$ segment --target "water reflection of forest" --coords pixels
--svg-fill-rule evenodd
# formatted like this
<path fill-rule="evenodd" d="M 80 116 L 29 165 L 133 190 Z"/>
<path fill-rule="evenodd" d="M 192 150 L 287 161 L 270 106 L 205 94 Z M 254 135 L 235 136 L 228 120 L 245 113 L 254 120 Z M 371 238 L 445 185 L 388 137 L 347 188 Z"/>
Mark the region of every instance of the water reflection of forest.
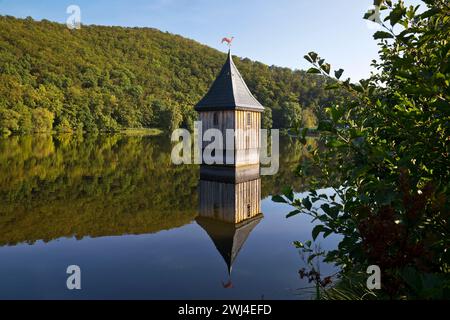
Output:
<path fill-rule="evenodd" d="M 48 241 L 63 237 L 95 237 L 128 234 L 147 234 L 182 226 L 194 220 L 198 214 L 198 200 L 197 189 L 199 178 L 199 166 L 173 166 L 170 159 L 171 146 L 167 139 L 156 137 L 145 137 L 114 135 L 99 135 L 95 136 L 32 136 L 0 138 L 0 245 L 12 245 L 23 242 L 32 243 L 38 240 Z M 284 139 L 280 146 L 280 170 L 277 175 L 262 177 L 261 198 L 280 192 L 284 185 L 294 185 L 297 192 L 303 190 L 301 182 L 293 173 L 301 158 L 308 155 L 305 147 L 295 140 Z M 312 139 L 308 143 L 315 145 L 316 141 Z"/>

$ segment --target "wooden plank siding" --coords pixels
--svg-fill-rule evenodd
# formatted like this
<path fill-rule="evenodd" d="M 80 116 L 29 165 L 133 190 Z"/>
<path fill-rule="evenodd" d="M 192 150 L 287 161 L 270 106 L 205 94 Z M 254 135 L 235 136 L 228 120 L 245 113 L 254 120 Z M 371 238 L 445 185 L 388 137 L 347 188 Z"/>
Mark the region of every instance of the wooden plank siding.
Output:
<path fill-rule="evenodd" d="M 222 111 L 200 112 L 200 119 L 202 122 L 203 135 L 208 129 L 217 129 L 221 131 L 224 143 L 224 149 L 227 149 L 226 132 L 227 129 L 234 129 L 235 131 L 234 143 L 235 157 L 235 161 L 234 165 L 238 166 L 243 165 L 247 165 L 259 163 L 260 138 L 261 118 L 261 112 L 234 110 Z M 210 142 L 203 142 L 202 143 L 202 151 Z M 215 114 L 217 118 L 217 124 L 214 123 Z"/>
<path fill-rule="evenodd" d="M 261 179 L 257 179 L 236 184 L 227 183 L 215 181 L 200 180 L 200 216 L 230 223 L 238 223 L 254 217 L 261 213 Z"/>
<path fill-rule="evenodd" d="M 236 150 L 256 149 L 260 149 L 260 131 L 261 117 L 261 113 L 257 112 L 245 111 L 236 110 L 235 113 L 236 122 L 235 129 L 237 131 L 236 140 Z M 248 124 L 247 119 L 248 115 L 251 118 L 250 125 Z"/>
<path fill-rule="evenodd" d="M 234 129 L 235 126 L 234 111 L 216 111 L 212 112 L 200 112 L 200 119 L 202 122 L 202 126 L 203 134 L 210 129 L 217 129 L 221 131 L 223 135 L 223 140 L 226 148 L 226 129 Z M 214 125 L 214 114 L 217 114 L 218 120 L 218 125 Z M 203 150 L 210 142 L 203 142 Z"/>
<path fill-rule="evenodd" d="M 247 219 L 255 217 L 261 213 L 260 202 L 261 183 L 261 179 L 256 179 L 258 180 L 249 181 L 242 183 L 236 185 L 236 196 L 235 201 L 236 213 L 235 211 L 236 223 L 242 222 Z"/>

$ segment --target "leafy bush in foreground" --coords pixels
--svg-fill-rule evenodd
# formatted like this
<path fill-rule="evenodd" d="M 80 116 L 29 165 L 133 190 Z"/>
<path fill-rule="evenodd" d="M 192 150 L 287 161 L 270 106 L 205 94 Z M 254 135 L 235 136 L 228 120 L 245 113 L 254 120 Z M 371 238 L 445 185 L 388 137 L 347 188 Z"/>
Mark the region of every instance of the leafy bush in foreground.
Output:
<path fill-rule="evenodd" d="M 349 80 L 337 82 L 337 86 L 347 89 L 351 96 L 346 103 L 329 108 L 329 134 L 321 136 L 328 148 L 325 152 L 316 150 L 312 163 L 307 159 L 298 169 L 299 175 L 306 175 L 311 167 L 321 171 L 321 178 L 316 181 L 317 186 L 330 186 L 337 192 L 332 196 L 312 191 L 307 198 L 296 199 L 289 188 L 282 197 L 274 197 L 275 201 L 288 202 L 297 208 L 290 215 L 306 212 L 321 222 L 313 230 L 313 238 L 338 234 L 343 236 L 336 251 L 310 253 L 313 259 L 319 255 L 341 267 L 340 278 L 342 283 L 365 274 L 369 265 L 378 265 L 381 269 L 382 290 L 376 293 L 377 298 L 413 299 L 450 298 L 450 241 L 449 234 L 450 202 L 450 62 L 450 4 L 444 0 L 425 0 L 427 9 L 421 13 L 419 7 L 407 7 L 402 1 L 376 0 L 375 4 L 384 12 L 383 31 L 377 31 L 373 37 L 380 41 L 379 61 L 372 63 L 378 72 L 365 81 L 355 84 Z M 305 58 L 314 65 L 308 72 L 331 77 L 331 66 L 312 51 Z M 336 70 L 333 77 L 338 80 L 342 77 L 343 70 Z M 304 250 L 304 243 L 297 242 L 297 246 Z M 367 12 L 365 18 L 373 17 L 373 12 Z"/>

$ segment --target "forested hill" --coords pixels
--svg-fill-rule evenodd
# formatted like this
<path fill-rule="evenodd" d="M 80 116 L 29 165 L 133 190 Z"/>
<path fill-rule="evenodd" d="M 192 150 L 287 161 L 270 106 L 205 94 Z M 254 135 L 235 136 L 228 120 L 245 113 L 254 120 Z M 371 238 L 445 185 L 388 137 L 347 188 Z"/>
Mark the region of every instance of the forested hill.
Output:
<path fill-rule="evenodd" d="M 79 30 L 69 30 L 65 25 L 51 22 L 0 16 L 0 130 L 2 134 L 31 132 L 80 130 L 87 131 L 98 131 L 115 130 L 127 127 L 155 127 L 167 130 L 180 126 L 191 127 L 196 117 L 193 107 L 206 92 L 226 59 L 224 53 L 179 36 L 148 28 L 134 28 L 91 26 L 84 26 Z M 322 78 L 299 71 L 265 65 L 261 63 L 235 57 L 235 61 L 250 88 L 258 99 L 269 109 L 264 116 L 265 126 L 270 126 L 272 117 L 274 127 L 290 127 L 302 120 L 310 127 L 313 122 L 309 110 L 317 111 L 332 98 L 331 92 L 324 90 L 325 84 Z"/>

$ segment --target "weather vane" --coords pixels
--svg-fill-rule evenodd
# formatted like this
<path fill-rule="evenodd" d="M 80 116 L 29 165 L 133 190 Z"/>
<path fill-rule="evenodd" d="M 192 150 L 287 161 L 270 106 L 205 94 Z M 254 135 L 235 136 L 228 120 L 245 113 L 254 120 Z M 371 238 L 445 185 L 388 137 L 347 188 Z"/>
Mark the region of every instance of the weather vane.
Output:
<path fill-rule="evenodd" d="M 222 40 L 222 44 L 225 43 L 227 43 L 228 47 L 231 48 L 232 43 L 234 39 L 234 36 L 230 38 L 224 37 Z"/>

